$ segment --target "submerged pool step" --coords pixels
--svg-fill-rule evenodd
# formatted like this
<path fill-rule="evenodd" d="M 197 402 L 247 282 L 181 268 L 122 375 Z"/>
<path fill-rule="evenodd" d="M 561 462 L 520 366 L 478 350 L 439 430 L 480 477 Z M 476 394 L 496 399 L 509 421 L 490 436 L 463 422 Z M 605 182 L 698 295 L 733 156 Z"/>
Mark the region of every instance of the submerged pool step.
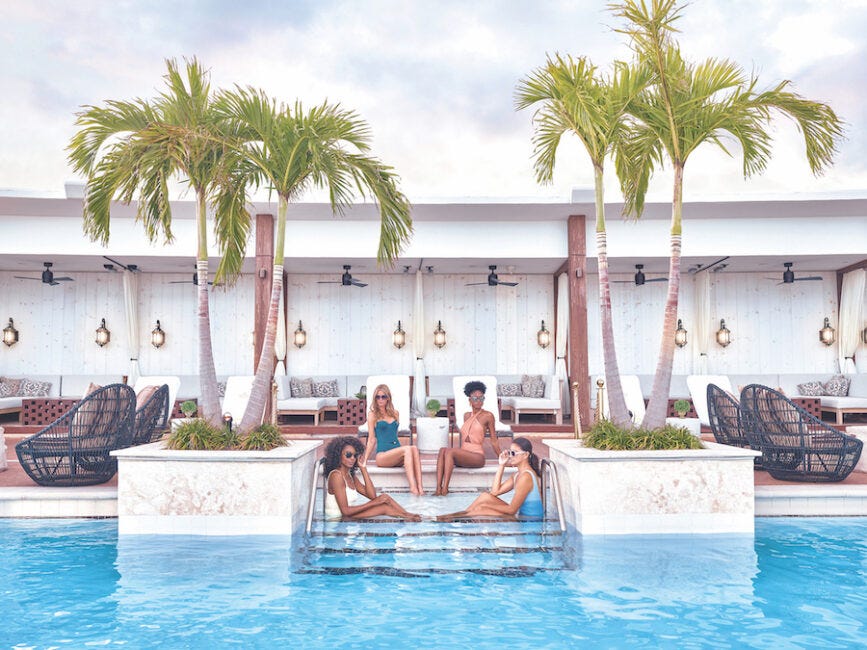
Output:
<path fill-rule="evenodd" d="M 562 548 L 562 536 L 550 536 L 535 532 L 501 533 L 468 532 L 443 535 L 432 534 L 407 536 L 409 535 L 327 534 L 312 536 L 308 541 L 307 548 L 325 551 L 366 552 L 379 552 L 384 549 L 389 550 L 441 550 L 448 552 L 460 549 L 474 549 L 480 552 L 499 552 L 503 549 L 516 548 Z"/>

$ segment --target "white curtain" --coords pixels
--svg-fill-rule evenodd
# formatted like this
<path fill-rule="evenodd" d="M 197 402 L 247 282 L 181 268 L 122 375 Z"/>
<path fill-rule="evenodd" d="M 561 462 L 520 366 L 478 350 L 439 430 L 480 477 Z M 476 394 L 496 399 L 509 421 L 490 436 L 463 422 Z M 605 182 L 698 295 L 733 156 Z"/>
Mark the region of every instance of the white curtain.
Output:
<path fill-rule="evenodd" d="M 279 376 L 286 375 L 285 359 L 287 350 L 287 339 L 285 315 L 284 292 L 281 290 L 279 298 L 278 319 L 274 352 L 277 359 L 274 376 Z"/>
<path fill-rule="evenodd" d="M 139 335 L 138 290 L 138 278 L 135 272 L 124 270 L 123 275 L 124 299 L 127 333 L 127 346 L 130 363 L 128 381 L 129 385 L 134 385 L 137 378 L 141 375 L 139 361 L 140 340 Z"/>
<path fill-rule="evenodd" d="M 556 355 L 555 374 L 561 379 L 560 386 L 560 398 L 564 414 L 569 414 L 571 410 L 571 388 L 569 384 L 565 356 L 566 358 L 567 344 L 569 334 L 568 274 L 564 273 L 558 277 L 557 296 L 557 317 L 555 339 L 555 351 Z M 586 391 L 586 386 L 581 388 Z"/>
<path fill-rule="evenodd" d="M 855 353 L 858 348 L 860 333 L 863 321 L 862 316 L 865 297 L 865 286 L 867 286 L 867 269 L 858 269 L 847 273 L 843 277 L 838 328 L 838 344 L 840 368 L 843 373 L 856 373 L 854 358 Z"/>
<path fill-rule="evenodd" d="M 418 416 L 425 415 L 426 400 L 424 355 L 425 351 L 425 331 L 423 297 L 423 275 L 421 270 L 416 271 L 416 282 L 413 312 L 413 350 L 415 357 L 413 401 L 413 412 Z"/>
<path fill-rule="evenodd" d="M 708 353 L 711 335 L 710 292 L 710 273 L 706 271 L 694 275 L 695 297 L 695 304 L 692 341 L 694 353 L 694 374 L 704 375 L 709 374 L 708 361 Z M 685 324 L 686 329 L 690 330 L 690 325 Z"/>

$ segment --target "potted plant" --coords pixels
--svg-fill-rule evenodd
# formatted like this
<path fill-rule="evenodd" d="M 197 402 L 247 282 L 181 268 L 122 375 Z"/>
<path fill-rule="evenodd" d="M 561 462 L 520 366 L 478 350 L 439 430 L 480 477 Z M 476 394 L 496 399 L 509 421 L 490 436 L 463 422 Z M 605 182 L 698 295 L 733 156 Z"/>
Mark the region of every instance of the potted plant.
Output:
<path fill-rule="evenodd" d="M 435 417 L 441 408 L 441 404 L 438 400 L 434 399 L 430 399 L 426 404 L 426 410 L 429 417 Z"/>
<path fill-rule="evenodd" d="M 366 400 L 366 386 L 362 385 L 357 393 L 355 393 L 355 398 L 361 400 Z"/>
<path fill-rule="evenodd" d="M 195 416 L 198 410 L 197 403 L 193 400 L 188 400 L 181 403 L 180 409 L 186 418 L 191 418 Z"/>
<path fill-rule="evenodd" d="M 691 405 L 689 401 L 684 399 L 679 399 L 674 402 L 673 407 L 679 418 L 685 418 L 691 409 Z"/>

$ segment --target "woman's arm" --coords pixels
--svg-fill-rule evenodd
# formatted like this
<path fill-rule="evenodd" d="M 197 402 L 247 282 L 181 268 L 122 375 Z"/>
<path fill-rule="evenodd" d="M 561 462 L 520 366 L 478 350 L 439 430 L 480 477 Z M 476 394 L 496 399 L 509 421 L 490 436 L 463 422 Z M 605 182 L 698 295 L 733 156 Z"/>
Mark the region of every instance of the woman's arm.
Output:
<path fill-rule="evenodd" d="M 356 487 L 357 491 L 372 500 L 376 497 L 376 490 L 371 478 L 368 473 L 366 466 L 366 462 L 363 462 L 363 459 L 359 459 L 358 468 L 359 466 L 362 475 L 363 485 L 360 487 L 356 479 Z"/>
<path fill-rule="evenodd" d="M 489 491 L 493 496 L 498 496 L 509 491 L 513 488 L 513 477 L 511 477 L 505 481 L 501 480 L 504 474 L 505 464 L 508 460 L 508 456 L 506 452 L 502 452 L 498 458 L 499 465 L 492 481 L 492 486 Z"/>
<path fill-rule="evenodd" d="M 375 429 L 376 420 L 373 414 L 369 414 L 367 422 L 368 434 L 365 450 L 363 456 L 365 464 L 373 454 L 375 455 L 376 442 Z"/>
<path fill-rule="evenodd" d="M 485 411 L 486 416 L 483 423 L 490 436 L 490 444 L 496 456 L 499 457 L 501 452 L 496 430 L 496 422 L 493 414 L 489 411 Z"/>

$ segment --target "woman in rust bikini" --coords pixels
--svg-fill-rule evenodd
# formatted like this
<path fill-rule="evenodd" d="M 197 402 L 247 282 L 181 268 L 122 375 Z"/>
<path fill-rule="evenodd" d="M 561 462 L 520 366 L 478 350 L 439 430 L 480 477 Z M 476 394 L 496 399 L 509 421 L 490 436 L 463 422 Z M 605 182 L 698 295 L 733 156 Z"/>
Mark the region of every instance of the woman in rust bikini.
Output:
<path fill-rule="evenodd" d="M 464 394 L 469 398 L 471 412 L 465 414 L 463 423 L 460 430 L 460 448 L 440 448 L 437 460 L 437 483 L 434 495 L 442 496 L 447 495 L 450 479 L 455 466 L 471 468 L 483 467 L 485 463 L 483 444 L 486 433 L 490 435 L 490 443 L 496 457 L 501 455 L 495 429 L 495 419 L 491 412 L 483 409 L 486 387 L 481 381 L 471 381 L 464 386 Z"/>

